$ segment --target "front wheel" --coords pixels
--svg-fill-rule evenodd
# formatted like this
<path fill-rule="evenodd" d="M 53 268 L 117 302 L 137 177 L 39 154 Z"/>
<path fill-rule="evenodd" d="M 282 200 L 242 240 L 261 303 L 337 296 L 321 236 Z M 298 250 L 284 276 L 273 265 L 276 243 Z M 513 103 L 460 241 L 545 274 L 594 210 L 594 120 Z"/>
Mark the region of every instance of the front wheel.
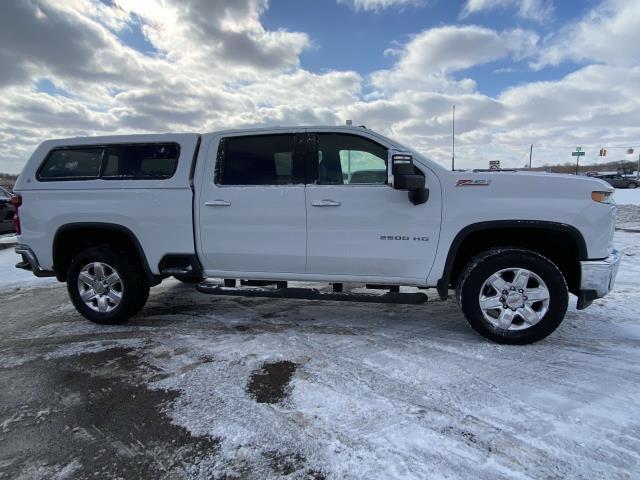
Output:
<path fill-rule="evenodd" d="M 634 189 L 638 187 L 638 184 L 634 182 L 632 182 L 628 184 L 628 188 L 630 189 Z"/>
<path fill-rule="evenodd" d="M 542 255 L 528 250 L 512 249 L 498 249 L 482 253 L 470 261 L 460 276 L 457 288 L 458 301 L 466 318 L 474 330 L 487 339 L 504 344 L 529 344 L 540 340 L 551 334 L 563 320 L 568 306 L 568 288 L 563 275 L 554 263 Z"/>
<path fill-rule="evenodd" d="M 96 323 L 103 324 L 115 324 L 124 322 L 140 311 L 146 302 L 149 294 L 149 284 L 143 270 L 134 256 L 125 251 L 116 250 L 109 246 L 104 245 L 89 248 L 81 252 L 72 260 L 67 275 L 67 287 L 69 295 L 77 311 L 86 318 Z"/>

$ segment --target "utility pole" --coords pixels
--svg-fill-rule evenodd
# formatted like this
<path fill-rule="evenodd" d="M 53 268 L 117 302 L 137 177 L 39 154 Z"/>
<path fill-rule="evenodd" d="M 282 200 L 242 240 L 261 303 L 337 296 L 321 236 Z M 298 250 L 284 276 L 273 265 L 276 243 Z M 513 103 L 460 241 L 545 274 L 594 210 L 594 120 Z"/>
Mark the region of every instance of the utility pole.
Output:
<path fill-rule="evenodd" d="M 531 144 L 530 147 L 529 164 L 529 169 L 533 168 L 532 167 L 532 154 L 533 144 Z"/>
<path fill-rule="evenodd" d="M 638 157 L 638 162 L 637 175 L 637 179 L 640 179 L 640 154 Z"/>
<path fill-rule="evenodd" d="M 455 171 L 455 103 L 452 107 L 452 171 Z"/>

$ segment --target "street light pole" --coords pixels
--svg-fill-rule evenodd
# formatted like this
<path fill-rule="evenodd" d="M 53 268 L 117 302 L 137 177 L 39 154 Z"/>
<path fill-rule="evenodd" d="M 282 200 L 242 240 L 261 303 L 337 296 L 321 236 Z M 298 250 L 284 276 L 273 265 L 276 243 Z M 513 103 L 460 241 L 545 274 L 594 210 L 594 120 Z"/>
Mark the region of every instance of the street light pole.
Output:
<path fill-rule="evenodd" d="M 529 164 L 529 169 L 533 168 L 532 167 L 532 154 L 533 144 L 531 144 L 530 147 Z"/>

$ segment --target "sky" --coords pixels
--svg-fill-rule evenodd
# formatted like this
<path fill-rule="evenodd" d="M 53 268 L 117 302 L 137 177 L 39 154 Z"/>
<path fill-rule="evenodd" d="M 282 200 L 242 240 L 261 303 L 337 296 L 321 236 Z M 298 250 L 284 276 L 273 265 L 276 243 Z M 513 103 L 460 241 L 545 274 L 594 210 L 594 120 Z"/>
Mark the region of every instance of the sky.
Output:
<path fill-rule="evenodd" d="M 13 0 L 0 3 L 0 172 L 18 173 L 37 145 L 45 139 L 77 136 L 158 132 L 205 132 L 245 126 L 344 124 L 347 119 L 383 133 L 448 167 L 451 161 L 452 105 L 456 107 L 456 168 L 487 168 L 489 160 L 500 160 L 503 167 L 523 167 L 533 144 L 533 166 L 573 161 L 570 153 L 579 145 L 586 153 L 581 162 L 637 160 L 640 153 L 640 0 L 459 0 L 64 0 Z M 608 149 L 606 158 L 598 158 L 600 147 Z"/>

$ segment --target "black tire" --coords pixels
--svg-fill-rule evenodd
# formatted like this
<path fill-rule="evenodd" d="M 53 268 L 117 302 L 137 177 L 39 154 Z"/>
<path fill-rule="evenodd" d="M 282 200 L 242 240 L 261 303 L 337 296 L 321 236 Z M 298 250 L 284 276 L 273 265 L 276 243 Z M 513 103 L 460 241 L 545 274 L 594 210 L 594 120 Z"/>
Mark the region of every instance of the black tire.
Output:
<path fill-rule="evenodd" d="M 199 283 L 203 281 L 203 278 L 199 277 L 190 277 L 178 275 L 173 275 L 173 277 L 183 283 L 192 284 Z"/>
<path fill-rule="evenodd" d="M 634 182 L 630 182 L 627 187 L 628 188 L 630 189 L 634 189 L 638 187 L 638 184 Z"/>
<path fill-rule="evenodd" d="M 149 292 L 149 283 L 144 271 L 138 259 L 127 251 L 115 249 L 107 245 L 101 245 L 84 250 L 74 257 L 67 273 L 67 287 L 69 295 L 77 311 L 90 321 L 100 324 L 117 324 L 125 322 L 143 308 L 148 298 Z M 98 262 L 108 265 L 118 274 L 121 280 L 121 299 L 118 305 L 110 311 L 100 312 L 92 309 L 82 300 L 78 286 L 79 275 L 83 268 L 94 262 Z"/>
<path fill-rule="evenodd" d="M 459 277 L 456 291 L 458 302 L 466 318 L 474 330 L 485 338 L 501 344 L 523 345 L 533 343 L 550 335 L 560 324 L 565 316 L 568 304 L 568 289 L 564 276 L 554 263 L 545 257 L 533 251 L 513 248 L 486 251 L 473 258 L 467 265 Z M 529 270 L 542 279 L 549 293 L 548 309 L 539 322 L 527 327 L 522 317 L 516 317 L 523 329 L 513 330 L 501 328 L 487 320 L 480 306 L 480 291 L 486 280 L 495 273 L 509 268 L 520 268 Z"/>

